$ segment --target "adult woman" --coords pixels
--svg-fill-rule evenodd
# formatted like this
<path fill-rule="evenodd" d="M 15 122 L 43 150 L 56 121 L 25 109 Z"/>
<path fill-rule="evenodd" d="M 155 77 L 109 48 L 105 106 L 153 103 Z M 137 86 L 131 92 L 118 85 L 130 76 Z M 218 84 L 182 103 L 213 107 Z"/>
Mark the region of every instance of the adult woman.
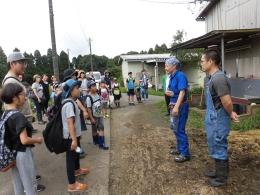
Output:
<path fill-rule="evenodd" d="M 37 116 L 38 122 L 38 124 L 45 124 L 45 123 L 42 118 L 42 114 L 44 102 L 45 102 L 45 98 L 43 94 L 43 86 L 40 84 L 41 80 L 41 76 L 39 75 L 34 75 L 33 78 L 33 82 L 34 82 L 32 86 L 33 94 L 34 92 L 34 97 L 32 99 L 36 107 Z"/>

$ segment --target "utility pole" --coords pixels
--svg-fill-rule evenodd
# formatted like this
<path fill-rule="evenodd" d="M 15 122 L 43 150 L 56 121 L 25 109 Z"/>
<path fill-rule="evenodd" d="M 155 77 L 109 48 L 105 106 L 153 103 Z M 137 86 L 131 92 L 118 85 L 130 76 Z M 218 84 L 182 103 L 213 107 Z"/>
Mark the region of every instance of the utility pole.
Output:
<path fill-rule="evenodd" d="M 58 58 L 56 48 L 55 30 L 54 25 L 54 20 L 53 7 L 52 0 L 48 0 L 49 2 L 49 9 L 50 25 L 51 34 L 52 50 L 53 66 L 54 75 L 55 75 L 58 80 L 59 80 L 59 75 Z"/>
<path fill-rule="evenodd" d="M 68 49 L 67 48 L 68 61 L 68 67 L 70 70 L 70 56 L 69 58 L 70 52 L 69 54 L 70 50 Z"/>
<path fill-rule="evenodd" d="M 89 37 L 89 42 L 90 54 L 90 58 L 91 68 L 91 72 L 93 72 L 93 67 L 92 54 L 91 41 L 92 41 Z"/>

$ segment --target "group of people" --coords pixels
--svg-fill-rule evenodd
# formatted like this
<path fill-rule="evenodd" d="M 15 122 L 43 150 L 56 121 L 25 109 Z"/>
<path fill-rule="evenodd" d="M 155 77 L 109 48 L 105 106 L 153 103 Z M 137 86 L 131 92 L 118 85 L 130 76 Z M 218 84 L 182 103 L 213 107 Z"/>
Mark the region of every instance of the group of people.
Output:
<path fill-rule="evenodd" d="M 119 107 L 121 95 L 120 87 L 117 79 L 113 79 L 113 84 L 107 73 L 104 80 L 102 80 L 99 89 L 93 77 L 86 77 L 85 72 L 81 70 L 68 69 L 63 72 L 63 81 L 59 82 L 55 76 L 51 76 L 51 83 L 48 83 L 48 75 L 33 75 L 33 83 L 31 87 L 22 82 L 27 64 L 27 60 L 21 52 L 12 52 L 7 59 L 8 72 L 2 82 L 2 88 L 0 96 L 1 100 L 4 104 L 4 109 L 1 120 L 4 121 L 5 133 L 3 142 L 11 150 L 15 152 L 16 158 L 16 165 L 12 166 L 12 175 L 15 194 L 19 195 L 25 193 L 29 195 L 33 195 L 40 191 L 45 190 L 43 185 L 41 190 L 37 181 L 42 177 L 37 175 L 33 158 L 32 148 L 37 144 L 41 144 L 44 139 L 40 136 L 32 136 L 34 130 L 32 125 L 33 119 L 29 99 L 32 100 L 36 108 L 38 122 L 41 126 L 46 123 L 43 119 L 44 113 L 51 121 L 53 112 L 60 106 L 61 112 L 63 131 L 63 137 L 66 147 L 66 167 L 68 179 L 68 192 L 78 192 L 85 191 L 88 187 L 87 185 L 76 181 L 76 177 L 80 175 L 85 175 L 89 173 L 89 169 L 80 167 L 80 157 L 84 152 L 81 148 L 80 140 L 82 139 L 82 131 L 87 129 L 85 121 L 90 119 L 92 131 L 93 144 L 97 145 L 101 150 L 107 150 L 110 148 L 105 144 L 104 123 L 104 119 L 109 117 L 108 108 L 110 99 L 109 96 L 113 94 L 114 96 L 115 105 Z M 48 105 L 51 101 L 51 106 Z"/>
<path fill-rule="evenodd" d="M 138 83 L 136 83 L 136 81 L 134 77 L 133 78 L 133 73 L 131 72 L 128 73 L 128 77 L 126 81 L 126 85 L 128 97 L 128 101 L 129 105 L 135 105 L 135 97 L 136 95 L 136 100 L 138 103 L 142 103 L 142 101 L 144 101 L 148 100 L 148 95 L 149 79 L 148 75 L 147 75 L 145 70 L 142 70 L 140 78 Z"/>
<path fill-rule="evenodd" d="M 202 54 L 201 61 L 201 67 L 203 71 L 207 73 L 205 93 L 206 105 L 205 126 L 207 137 L 208 149 L 210 157 L 215 161 L 215 169 L 208 172 L 204 175 L 210 177 L 209 182 L 210 186 L 219 187 L 227 184 L 229 169 L 228 146 L 228 137 L 230 130 L 230 124 L 232 119 L 235 122 L 239 122 L 239 117 L 233 110 L 233 106 L 231 96 L 231 86 L 228 79 L 225 74 L 221 69 L 221 58 L 219 52 L 216 50 L 207 50 Z M 186 75 L 180 70 L 181 64 L 176 57 L 171 57 L 165 61 L 165 70 L 168 75 L 165 83 L 165 98 L 167 106 L 167 113 L 170 117 L 171 121 L 170 125 L 172 130 L 175 135 L 177 141 L 177 145 L 171 147 L 170 154 L 175 156 L 175 162 L 182 163 L 191 159 L 191 155 L 189 149 L 188 137 L 186 133 L 185 128 L 189 113 L 188 94 L 188 80 Z"/>

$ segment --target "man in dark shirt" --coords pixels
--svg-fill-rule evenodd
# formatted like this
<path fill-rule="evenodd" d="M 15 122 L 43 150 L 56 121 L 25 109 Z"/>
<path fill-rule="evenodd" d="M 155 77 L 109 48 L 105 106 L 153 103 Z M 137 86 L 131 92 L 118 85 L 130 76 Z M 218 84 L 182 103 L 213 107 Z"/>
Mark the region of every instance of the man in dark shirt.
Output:
<path fill-rule="evenodd" d="M 230 119 L 236 122 L 239 122 L 238 116 L 233 110 L 233 106 L 231 97 L 230 93 L 231 91 L 231 87 L 227 77 L 226 77 L 224 73 L 220 71 L 221 58 L 219 54 L 216 50 L 208 50 L 203 53 L 201 58 L 201 62 L 202 70 L 208 73 L 208 79 L 204 80 L 207 82 L 205 92 L 207 109 L 205 119 L 205 125 L 207 136 L 209 154 L 215 161 L 215 171 L 209 171 L 206 176 L 210 177 L 209 184 L 214 187 L 219 187 L 227 184 L 228 174 L 229 169 L 228 166 L 228 140 L 227 140 L 230 130 Z"/>

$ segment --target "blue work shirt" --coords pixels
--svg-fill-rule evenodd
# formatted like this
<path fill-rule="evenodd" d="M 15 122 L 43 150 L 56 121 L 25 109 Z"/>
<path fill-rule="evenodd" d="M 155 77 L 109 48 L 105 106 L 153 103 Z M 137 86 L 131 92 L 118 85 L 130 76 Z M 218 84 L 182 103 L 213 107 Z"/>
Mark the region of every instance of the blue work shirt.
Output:
<path fill-rule="evenodd" d="M 169 87 L 168 85 L 168 90 L 172 91 L 174 94 L 172 98 L 171 96 L 170 102 L 171 104 L 175 104 L 177 102 L 180 91 L 185 90 L 185 95 L 183 101 L 183 102 L 187 101 L 188 91 L 188 81 L 186 75 L 181 71 L 178 70 L 170 76 Z"/>

